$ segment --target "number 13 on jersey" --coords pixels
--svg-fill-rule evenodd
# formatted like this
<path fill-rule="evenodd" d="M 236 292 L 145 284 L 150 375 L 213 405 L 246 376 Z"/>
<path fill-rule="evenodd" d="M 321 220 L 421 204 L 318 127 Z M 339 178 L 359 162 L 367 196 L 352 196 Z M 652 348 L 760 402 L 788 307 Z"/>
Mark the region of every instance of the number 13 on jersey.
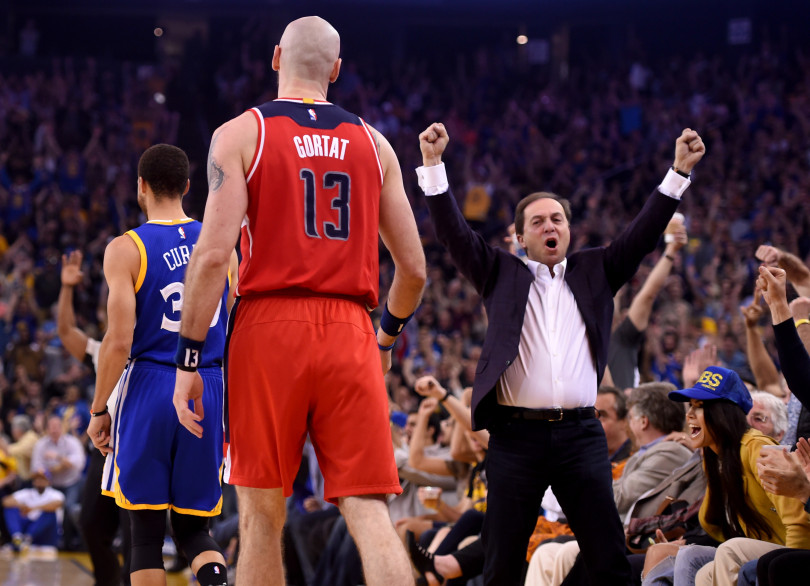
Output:
<path fill-rule="evenodd" d="M 336 196 L 331 199 L 331 209 L 339 211 L 337 224 L 324 221 L 322 227 L 324 237 L 333 240 L 348 240 L 350 232 L 350 214 L 351 180 L 348 174 L 341 172 L 325 172 L 322 179 L 322 190 L 337 190 Z M 321 238 L 317 217 L 317 202 L 316 175 L 311 169 L 302 168 L 299 175 L 304 184 L 304 203 L 305 233 L 312 238 Z"/>

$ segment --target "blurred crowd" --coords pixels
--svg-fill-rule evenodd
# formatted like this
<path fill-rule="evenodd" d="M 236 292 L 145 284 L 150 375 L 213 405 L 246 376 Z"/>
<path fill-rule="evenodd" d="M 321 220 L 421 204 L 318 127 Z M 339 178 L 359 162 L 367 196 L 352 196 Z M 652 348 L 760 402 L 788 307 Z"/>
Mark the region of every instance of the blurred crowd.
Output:
<path fill-rule="evenodd" d="M 713 363 L 733 370 L 754 387 L 763 387 L 751 359 L 748 331 L 756 331 L 777 371 L 780 366 L 765 309 L 751 310 L 761 244 L 801 263 L 810 254 L 810 55 L 805 48 L 764 40 L 736 54 L 638 55 L 628 62 L 595 55 L 585 57 L 565 75 L 554 74 L 550 66 L 528 64 L 519 49 L 488 47 L 435 60 L 392 59 L 383 68 L 364 56 L 357 63 L 348 59 L 329 99 L 362 116 L 389 139 L 397 153 L 425 247 L 429 280 L 421 306 L 395 348 L 394 366 L 386 379 L 392 406 L 392 435 L 406 491 L 392 506 L 392 517 L 424 570 L 445 562 L 428 550 L 433 540 L 462 524 L 465 530 L 439 553 L 455 551 L 464 539 L 478 535 L 476 520 L 485 513 L 485 491 L 476 480 L 487 442 L 463 428 L 463 410 L 438 400 L 445 389 L 460 406 L 473 379 L 487 319 L 475 290 L 459 275 L 433 234 L 413 171 L 420 163 L 417 135 L 429 122 L 443 121 L 452 139 L 444 160 L 467 220 L 495 245 L 507 247 L 514 206 L 531 191 L 552 191 L 572 201 L 572 249 L 607 244 L 634 216 L 672 162 L 671 144 L 685 126 L 700 130 L 708 152 L 681 207 L 687 236 L 654 302 L 637 358 L 639 383 L 664 381 L 682 389 L 689 355 L 702 348 L 717 348 Z M 216 126 L 245 109 L 276 97 L 268 58 L 267 24 L 256 20 L 216 51 L 199 36 L 189 40 L 185 57 L 138 63 L 80 57 L 36 57 L 35 24 L 26 24 L 20 56 L 0 69 L 0 438 L 0 492 L 7 494 L 32 482 L 32 453 L 39 438 L 75 437 L 87 453 L 86 429 L 94 382 L 92 367 L 71 357 L 58 338 L 55 305 L 60 291 L 60 255 L 75 249 L 83 252 L 82 282 L 73 289 L 76 325 L 94 339 L 104 336 L 106 299 L 101 264 L 107 242 L 144 221 L 135 198 L 137 157 L 149 146 L 163 141 L 186 148 L 194 168 L 188 213 L 200 217 L 204 195 L 205 140 Z M 357 564 L 337 513 L 319 499 L 317 467 L 311 457 L 302 467 L 300 489 L 290 507 L 308 521 L 299 523 L 291 513 L 292 566 L 303 584 L 327 575 L 356 579 Z M 616 324 L 620 322 L 665 250 L 660 246 L 616 300 Z M 393 276 L 393 262 L 381 253 L 381 302 Z M 777 376 L 770 391 L 785 407 L 788 389 Z M 655 409 L 628 389 L 630 402 L 650 416 Z M 684 421 L 659 424 L 661 436 L 683 429 Z M 443 487 L 442 505 L 418 486 Z M 672 462 L 672 470 L 687 463 L 692 452 L 684 448 Z M 626 411 L 623 394 L 611 412 L 623 421 Z M 419 380 L 436 383 L 418 394 Z M 198 55 L 210 56 L 203 70 Z"/>

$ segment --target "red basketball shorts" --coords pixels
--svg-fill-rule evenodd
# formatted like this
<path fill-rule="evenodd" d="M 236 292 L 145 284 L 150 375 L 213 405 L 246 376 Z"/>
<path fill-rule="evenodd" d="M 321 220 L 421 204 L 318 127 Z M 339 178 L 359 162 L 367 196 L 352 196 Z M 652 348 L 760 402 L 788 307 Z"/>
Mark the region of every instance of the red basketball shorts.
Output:
<path fill-rule="evenodd" d="M 325 498 L 335 504 L 339 497 L 373 494 L 399 494 L 401 490 L 394 458 L 388 413 L 388 403 L 374 331 L 367 312 L 361 305 L 348 300 L 324 297 L 269 296 L 239 300 L 228 347 L 225 481 L 234 485 L 258 488 L 282 488 L 284 496 L 289 496 L 300 465 L 303 445 L 309 432 L 325 482 Z"/>

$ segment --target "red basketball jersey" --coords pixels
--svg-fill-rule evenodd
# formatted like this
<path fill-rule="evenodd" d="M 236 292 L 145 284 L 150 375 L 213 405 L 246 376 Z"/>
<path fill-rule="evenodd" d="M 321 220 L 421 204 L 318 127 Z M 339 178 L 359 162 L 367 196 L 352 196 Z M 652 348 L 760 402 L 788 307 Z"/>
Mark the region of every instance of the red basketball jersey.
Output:
<path fill-rule="evenodd" d="M 260 127 L 255 154 L 247 175 L 248 209 L 242 226 L 240 275 L 237 294 L 244 296 L 286 290 L 353 297 L 372 307 L 377 306 L 379 277 L 378 248 L 379 204 L 383 176 L 377 146 L 369 128 L 360 118 L 328 102 L 294 99 L 279 99 L 252 109 Z"/>

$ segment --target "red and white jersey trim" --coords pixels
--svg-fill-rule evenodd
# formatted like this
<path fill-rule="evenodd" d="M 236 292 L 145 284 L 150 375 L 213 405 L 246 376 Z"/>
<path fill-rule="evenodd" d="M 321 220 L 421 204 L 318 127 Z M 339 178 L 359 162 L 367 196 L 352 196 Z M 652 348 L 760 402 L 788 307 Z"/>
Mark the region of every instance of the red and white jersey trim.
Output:
<path fill-rule="evenodd" d="M 384 176 L 381 164 L 380 155 L 378 150 L 377 143 L 371 133 L 370 129 L 365 121 L 361 119 L 362 124 L 365 131 L 370 141 L 372 148 L 373 152 L 374 152 L 380 175 L 381 183 L 384 183 Z"/>
<path fill-rule="evenodd" d="M 253 162 L 252 166 L 246 179 L 246 183 L 250 181 L 260 162 L 265 140 L 265 127 L 264 118 L 261 112 L 258 108 L 255 107 L 250 109 L 257 118 L 259 129 L 259 139 L 256 153 L 254 153 Z"/>
<path fill-rule="evenodd" d="M 303 104 L 304 103 L 309 103 L 322 104 L 333 105 L 329 101 L 313 99 L 291 98 L 278 98 L 272 101 L 277 102 L 286 102 Z"/>

